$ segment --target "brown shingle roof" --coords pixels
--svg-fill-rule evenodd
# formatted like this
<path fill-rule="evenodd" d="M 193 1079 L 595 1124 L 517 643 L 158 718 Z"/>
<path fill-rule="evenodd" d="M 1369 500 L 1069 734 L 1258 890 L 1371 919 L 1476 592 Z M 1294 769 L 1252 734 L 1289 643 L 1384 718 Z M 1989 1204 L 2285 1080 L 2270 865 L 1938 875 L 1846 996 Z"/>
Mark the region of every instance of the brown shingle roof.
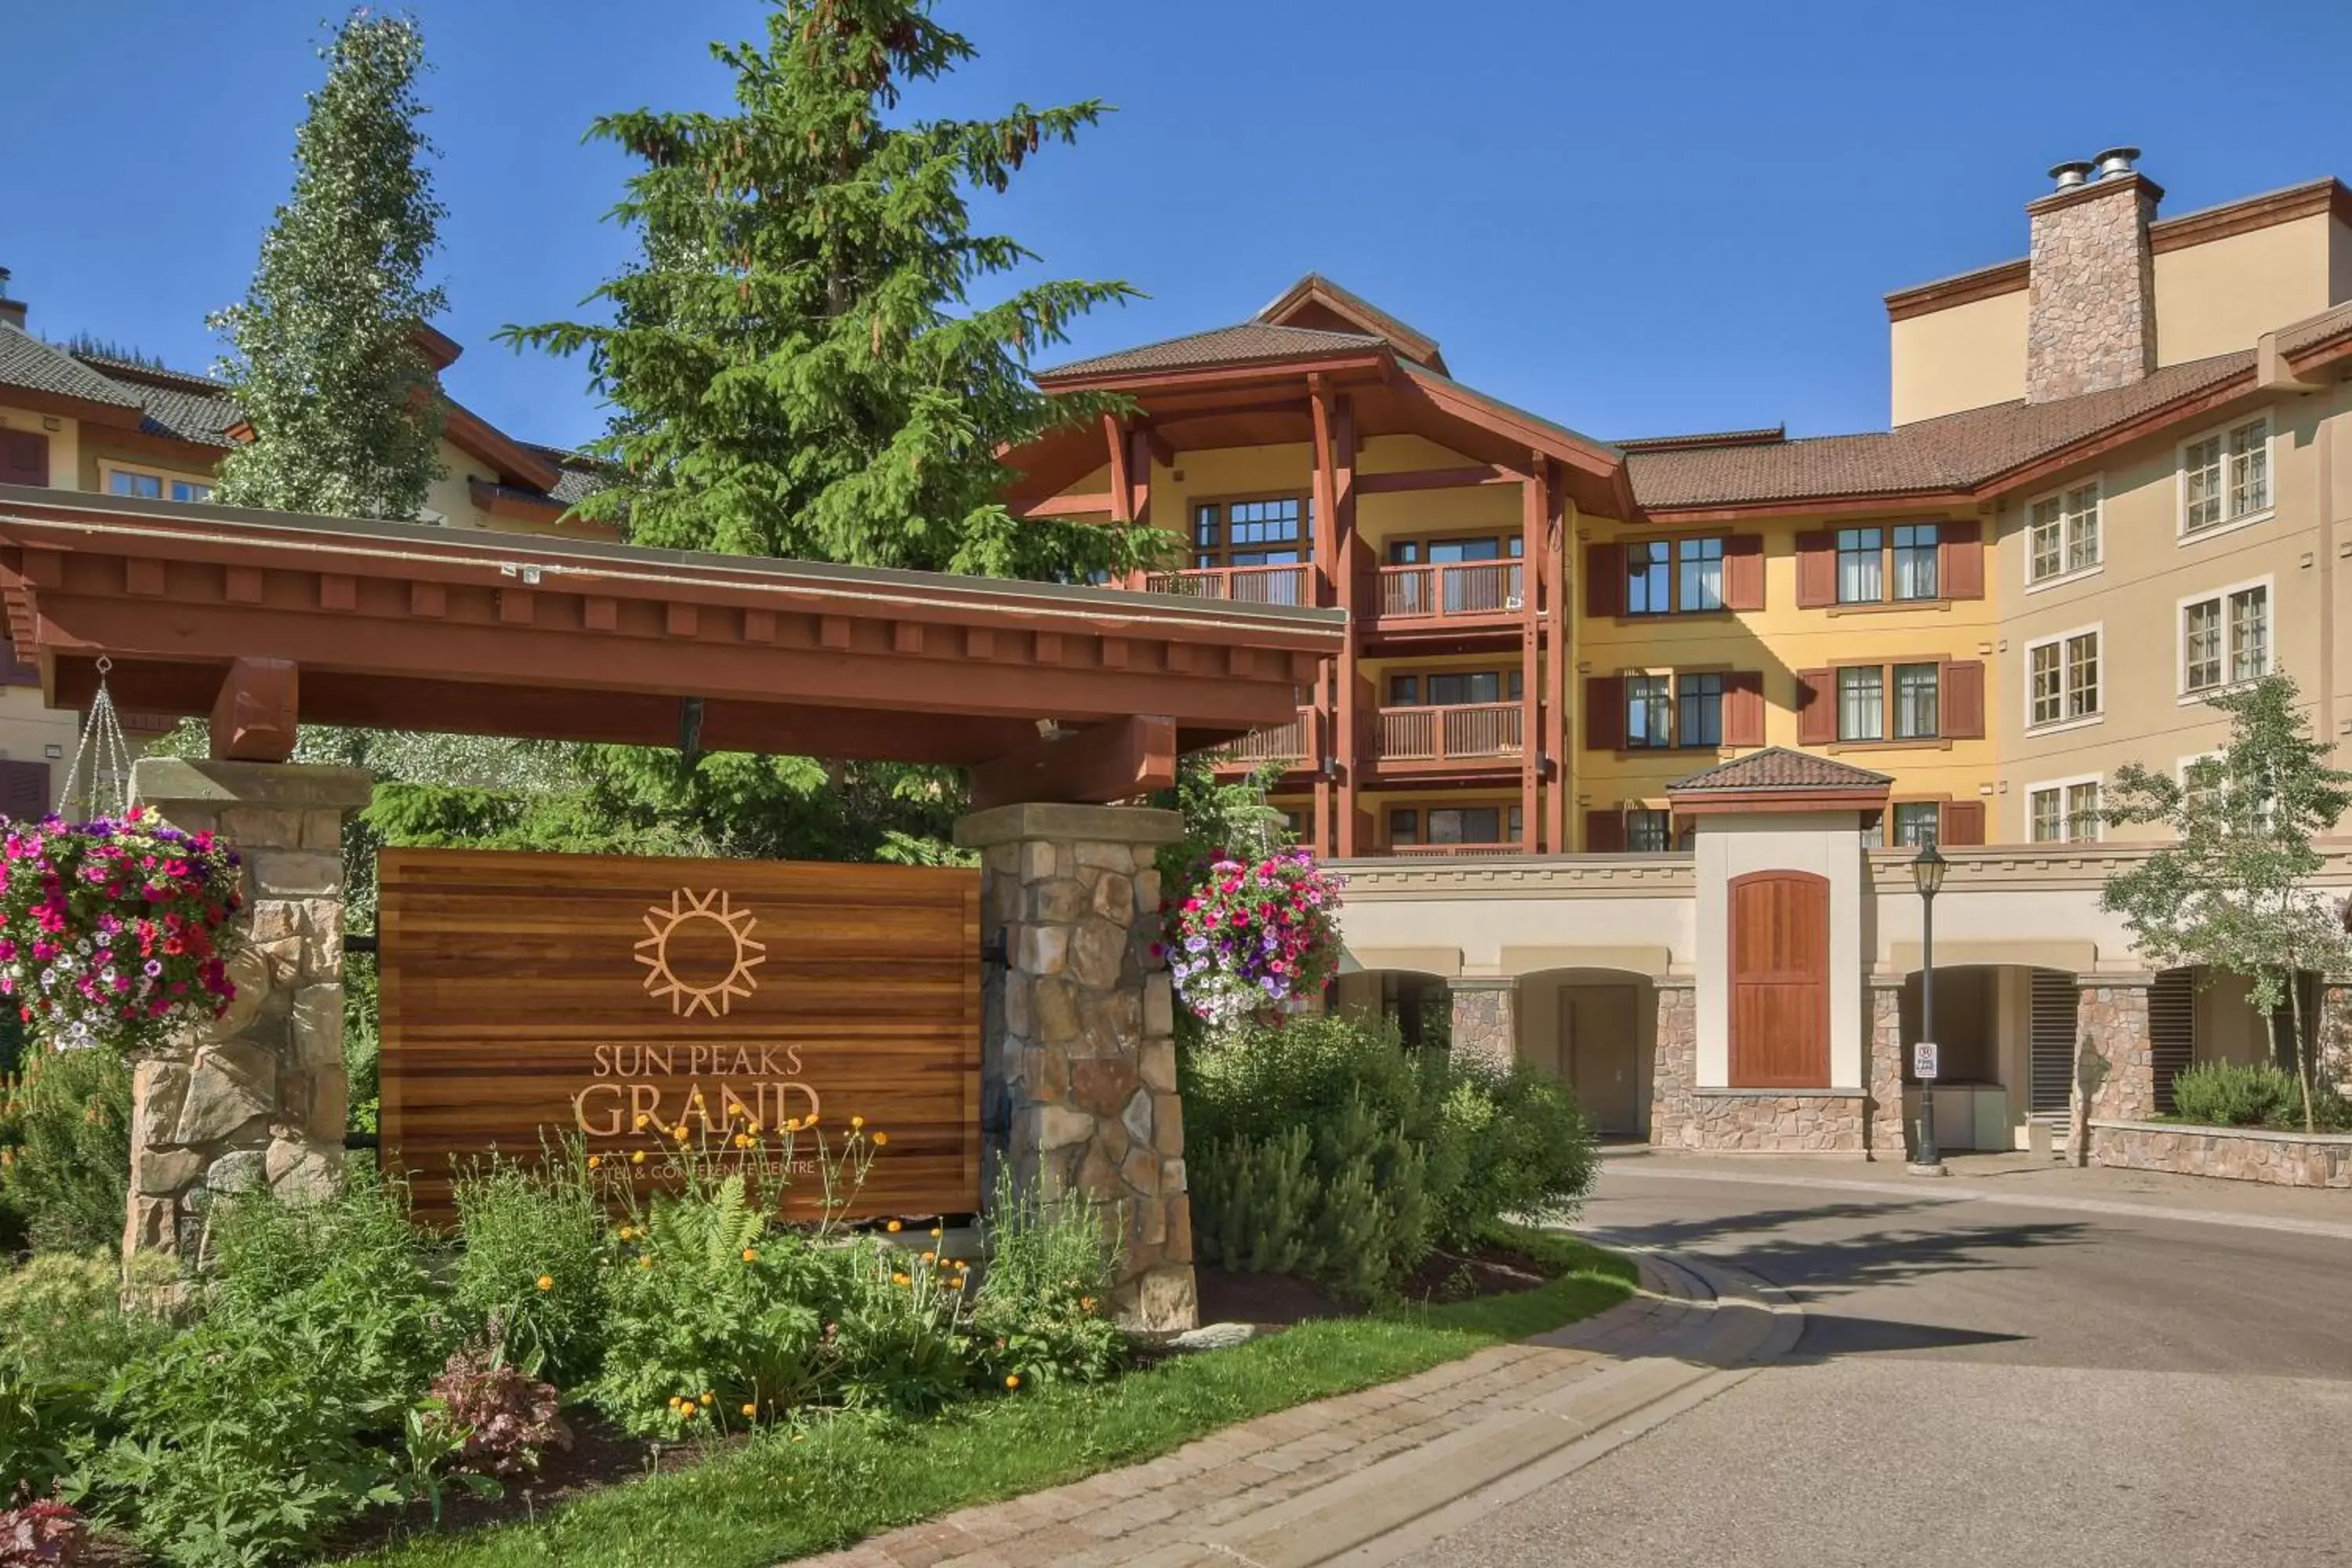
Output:
<path fill-rule="evenodd" d="M 1383 347 L 1383 340 L 1368 334 L 1335 332 L 1251 322 L 1183 336 L 1038 372 L 1036 379 L 1041 383 L 1071 378 L 1358 353 Z"/>
<path fill-rule="evenodd" d="M 1892 784 L 1889 775 L 1858 768 L 1832 759 L 1780 747 L 1771 747 L 1700 772 L 1667 785 L 1670 795 L 1700 792 L 1775 790 L 1800 792 L 1811 790 L 1842 791 L 1879 788 Z"/>

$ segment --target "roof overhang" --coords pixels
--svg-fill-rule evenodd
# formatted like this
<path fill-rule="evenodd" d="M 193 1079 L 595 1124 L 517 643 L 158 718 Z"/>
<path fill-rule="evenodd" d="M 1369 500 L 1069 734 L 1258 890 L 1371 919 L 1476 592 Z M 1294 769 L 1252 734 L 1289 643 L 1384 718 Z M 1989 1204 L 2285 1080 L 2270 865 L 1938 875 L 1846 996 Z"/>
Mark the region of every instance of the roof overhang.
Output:
<path fill-rule="evenodd" d="M 553 489 L 562 477 L 561 468 L 553 462 L 511 438 L 476 414 L 444 395 L 445 437 L 453 446 L 494 469 L 503 479 L 543 492 Z"/>
<path fill-rule="evenodd" d="M 1786 786 L 1769 786 L 1747 789 L 1679 792 L 1669 788 L 1667 795 L 1675 814 L 1686 816 L 1872 812 L 1885 808 L 1891 795 L 1888 785 L 1871 787 L 1808 788 Z"/>
<path fill-rule="evenodd" d="M 40 669 L 47 700 L 63 708 L 87 703 L 105 657 L 110 691 L 124 710 L 184 716 L 214 714 L 241 669 L 259 664 L 299 671 L 299 716 L 320 723 L 679 747 L 691 728 L 701 749 L 977 765 L 1034 753 L 1042 727 L 1122 733 L 1150 716 L 1188 751 L 1296 718 L 1297 691 L 1343 640 L 1339 611 L 1231 605 L 1082 587 L 640 549 L 633 546 L 0 488 L 0 588 L 13 640 Z"/>

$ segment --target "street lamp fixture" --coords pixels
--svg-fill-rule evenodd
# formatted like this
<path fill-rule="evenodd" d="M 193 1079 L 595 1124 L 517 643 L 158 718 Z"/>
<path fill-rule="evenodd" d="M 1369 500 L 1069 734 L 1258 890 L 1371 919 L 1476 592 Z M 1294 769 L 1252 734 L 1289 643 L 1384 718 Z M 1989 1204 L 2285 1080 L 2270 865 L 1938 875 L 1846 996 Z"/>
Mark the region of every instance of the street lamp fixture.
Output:
<path fill-rule="evenodd" d="M 1938 1068 L 1934 1019 L 1933 902 L 1943 884 L 1948 865 L 1931 838 L 1922 843 L 1911 864 L 1914 884 L 1922 900 L 1922 946 L 1920 1032 L 1914 1047 L 1914 1076 L 1918 1079 L 1920 1112 L 1910 1170 L 1920 1174 L 1946 1174 L 1934 1138 L 1932 1092 Z"/>

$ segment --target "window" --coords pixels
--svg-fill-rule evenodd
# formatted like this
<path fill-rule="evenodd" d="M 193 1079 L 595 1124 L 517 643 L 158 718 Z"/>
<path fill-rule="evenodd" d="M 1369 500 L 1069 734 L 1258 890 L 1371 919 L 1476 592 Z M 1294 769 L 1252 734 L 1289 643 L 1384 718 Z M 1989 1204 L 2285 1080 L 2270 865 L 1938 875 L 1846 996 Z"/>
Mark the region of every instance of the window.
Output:
<path fill-rule="evenodd" d="M 1286 830 L 1293 840 L 1304 840 L 1307 832 L 1307 814 L 1302 809 L 1283 809 L 1280 813 L 1284 822 Z"/>
<path fill-rule="evenodd" d="M 2272 505 L 2269 467 L 2269 433 L 2266 415 L 2189 443 L 2182 448 L 2182 532 L 2186 534 L 2250 519 L 2269 510 Z"/>
<path fill-rule="evenodd" d="M 1389 678 L 1389 703 L 1392 706 L 1411 707 L 1419 705 L 1419 677 L 1409 674 L 1395 674 Z"/>
<path fill-rule="evenodd" d="M 1838 700 L 1838 738 L 1842 741 L 1865 741 L 1885 739 L 1884 705 L 1884 668 L 1875 666 L 1841 668 L 1837 672 Z"/>
<path fill-rule="evenodd" d="M 1933 600 L 1938 597 L 1938 526 L 1930 523 L 1896 526 L 1893 531 L 1894 596 L 1898 600 Z"/>
<path fill-rule="evenodd" d="M 105 470 L 108 491 L 113 495 L 135 499 L 165 499 L 183 503 L 207 501 L 213 494 L 213 486 L 208 482 L 167 477 L 157 473 L 110 466 Z"/>
<path fill-rule="evenodd" d="M 1389 814 L 1389 840 L 1391 847 L 1411 847 L 1418 844 L 1418 811 L 1407 808 L 1391 810 Z"/>
<path fill-rule="evenodd" d="M 1199 568 L 1298 563 L 1309 560 L 1313 515 L 1311 503 L 1298 495 L 1275 498 L 1196 504 L 1193 510 L 1194 565 Z"/>
<path fill-rule="evenodd" d="M 2185 603 L 2182 607 L 2182 685 L 2185 693 L 2200 693 L 2262 677 L 2269 670 L 2268 584 L 2257 584 L 2229 590 L 2210 597 Z"/>
<path fill-rule="evenodd" d="M 1893 667 L 1895 704 L 1895 738 L 1900 739 L 1935 738 L 1939 732 L 1938 700 L 1940 667 L 1935 663 L 1898 664 Z"/>
<path fill-rule="evenodd" d="M 1522 808 L 1516 805 L 1506 808 L 1494 805 L 1421 808 L 1393 807 L 1388 813 L 1390 847 L 1432 845 L 1504 845 L 1517 842 L 1522 837 Z"/>
<path fill-rule="evenodd" d="M 1654 540 L 1631 541 L 1622 545 L 1625 571 L 1624 614 L 1630 616 L 1717 611 L 1724 609 L 1723 564 L 1727 542 L 1720 536 L 1672 541 Z"/>
<path fill-rule="evenodd" d="M 2093 841 L 2100 837 L 2100 782 L 2093 778 L 2033 787 L 2028 795 L 2028 825 L 2030 840 L 2036 843 Z"/>
<path fill-rule="evenodd" d="M 2029 505 L 2029 582 L 2039 582 L 2096 567 L 2101 562 L 2099 483 L 2095 480 L 2035 500 Z"/>
<path fill-rule="evenodd" d="M 2101 712 L 2100 669 L 2100 630 L 2095 628 L 2032 645 L 2028 647 L 2029 728 L 2098 717 Z"/>
<path fill-rule="evenodd" d="M 202 502 L 209 500 L 214 489 L 209 485 L 174 479 L 170 484 L 170 499 L 176 502 Z"/>
<path fill-rule="evenodd" d="M 1671 677 L 1664 675 L 1632 675 L 1625 678 L 1628 707 L 1626 742 L 1628 749 L 1669 747 L 1673 745 Z"/>
<path fill-rule="evenodd" d="M 1388 679 L 1389 705 L 1402 707 L 1425 706 L 1440 707 L 1520 700 L 1524 690 L 1522 671 L 1515 668 L 1507 671 L 1489 670 L 1430 671 L 1420 673 L 1392 673 Z"/>
<path fill-rule="evenodd" d="M 1685 611 L 1720 610 L 1723 606 L 1722 566 L 1725 541 L 1720 538 L 1683 539 L 1675 544 L 1678 571 L 1678 607 Z"/>
<path fill-rule="evenodd" d="M 1676 742 L 1680 746 L 1710 748 L 1722 746 L 1724 677 L 1717 673 L 1695 673 L 1679 676 L 1676 698 Z"/>
<path fill-rule="evenodd" d="M 1941 805 L 1935 802 L 1897 803 L 1891 807 L 1895 845 L 1915 849 L 1937 841 L 1939 836 Z"/>
<path fill-rule="evenodd" d="M 1836 536 L 1837 560 L 1837 601 L 1842 604 L 1883 602 L 1884 598 L 1884 531 L 1876 527 L 1839 530 Z"/>
<path fill-rule="evenodd" d="M 1630 850 L 1642 853 L 1664 853 L 1672 848 L 1671 813 L 1662 809 L 1636 808 L 1626 812 L 1626 844 Z"/>

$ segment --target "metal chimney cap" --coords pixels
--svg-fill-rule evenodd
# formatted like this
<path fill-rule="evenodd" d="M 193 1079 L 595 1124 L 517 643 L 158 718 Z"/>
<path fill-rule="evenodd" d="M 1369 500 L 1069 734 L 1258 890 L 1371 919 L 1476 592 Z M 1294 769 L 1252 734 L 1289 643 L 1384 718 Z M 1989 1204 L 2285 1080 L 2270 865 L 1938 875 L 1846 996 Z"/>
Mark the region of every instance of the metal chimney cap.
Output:
<path fill-rule="evenodd" d="M 2095 165 L 2091 162 L 2077 160 L 2060 163 L 2052 166 L 2049 172 L 2057 190 L 2063 191 L 2079 187 L 2088 183 L 2088 177 Z"/>
<path fill-rule="evenodd" d="M 2121 146 L 2101 151 L 2094 157 L 2100 178 L 2134 173 L 2134 163 L 2142 154 L 2138 147 Z"/>

